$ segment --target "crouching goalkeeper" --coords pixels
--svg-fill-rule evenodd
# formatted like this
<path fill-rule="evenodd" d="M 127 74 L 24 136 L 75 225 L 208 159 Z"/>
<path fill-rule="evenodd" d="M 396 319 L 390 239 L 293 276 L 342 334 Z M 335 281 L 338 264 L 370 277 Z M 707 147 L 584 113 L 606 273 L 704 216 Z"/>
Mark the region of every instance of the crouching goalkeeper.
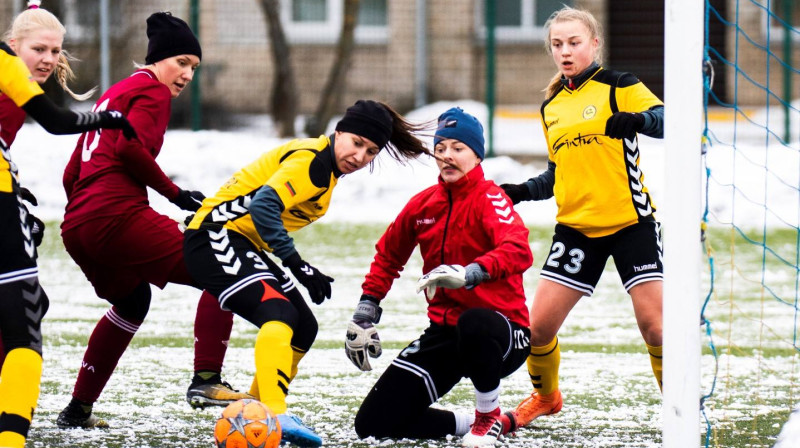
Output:
<path fill-rule="evenodd" d="M 451 435 L 463 436 L 463 446 L 491 446 L 515 427 L 513 414 L 500 412 L 500 380 L 521 367 L 529 352 L 528 316 L 521 276 L 532 264 L 527 229 L 500 187 L 485 179 L 481 165 L 484 155 L 483 129 L 477 119 L 458 108 L 452 108 L 440 116 L 434 140 L 434 153 L 440 173 L 438 183 L 413 197 L 379 240 L 374 260 L 362 286 L 363 294 L 347 330 L 346 351 L 350 360 L 361 370 L 371 370 L 370 359 L 381 355 L 380 341 L 374 325 L 379 323 L 382 311 L 379 305 L 418 244 L 424 263 L 422 276 L 416 292 L 425 291 L 430 325 L 418 339 L 410 343 L 389 366 L 365 398 L 355 418 L 355 429 L 359 437 L 436 438 Z M 465 377 L 471 378 L 475 389 L 476 407 L 474 415 L 430 407 Z"/>

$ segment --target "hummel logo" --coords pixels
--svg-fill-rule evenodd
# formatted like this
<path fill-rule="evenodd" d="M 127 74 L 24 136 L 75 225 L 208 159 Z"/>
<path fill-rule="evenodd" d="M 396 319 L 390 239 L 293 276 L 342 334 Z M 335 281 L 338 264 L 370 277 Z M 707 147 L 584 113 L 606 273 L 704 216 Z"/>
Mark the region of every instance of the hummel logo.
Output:
<path fill-rule="evenodd" d="M 308 265 L 306 265 L 301 268 L 301 271 L 305 274 L 309 276 L 313 276 L 313 269 Z"/>

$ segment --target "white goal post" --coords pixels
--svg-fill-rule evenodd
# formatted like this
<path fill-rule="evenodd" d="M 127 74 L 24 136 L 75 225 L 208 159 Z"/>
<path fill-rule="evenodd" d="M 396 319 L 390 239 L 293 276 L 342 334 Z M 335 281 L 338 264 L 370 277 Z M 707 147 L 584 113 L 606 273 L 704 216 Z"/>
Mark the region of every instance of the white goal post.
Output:
<path fill-rule="evenodd" d="M 665 35 L 664 92 L 665 114 L 664 136 L 665 156 L 665 195 L 662 211 L 664 242 L 663 420 L 663 448 L 691 448 L 700 446 L 700 362 L 701 244 L 700 240 L 702 196 L 701 173 L 701 145 L 703 110 L 703 81 L 702 76 L 705 2 L 698 0 L 665 0 Z"/>

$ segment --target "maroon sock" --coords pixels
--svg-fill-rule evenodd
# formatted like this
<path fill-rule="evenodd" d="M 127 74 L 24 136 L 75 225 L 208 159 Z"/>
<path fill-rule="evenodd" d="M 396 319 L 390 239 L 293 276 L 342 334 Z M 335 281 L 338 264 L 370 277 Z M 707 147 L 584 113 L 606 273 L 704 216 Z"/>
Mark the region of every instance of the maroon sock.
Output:
<path fill-rule="evenodd" d="M 224 359 L 233 323 L 233 313 L 221 309 L 216 297 L 204 290 L 198 304 L 194 328 L 194 334 L 195 338 L 194 345 L 195 352 L 194 367 L 195 372 L 206 371 L 221 372 Z"/>
<path fill-rule="evenodd" d="M 91 404 L 96 401 L 112 374 L 117 364 L 142 322 L 125 320 L 118 315 L 114 306 L 100 319 L 91 335 L 74 388 L 73 397 L 82 402 Z"/>

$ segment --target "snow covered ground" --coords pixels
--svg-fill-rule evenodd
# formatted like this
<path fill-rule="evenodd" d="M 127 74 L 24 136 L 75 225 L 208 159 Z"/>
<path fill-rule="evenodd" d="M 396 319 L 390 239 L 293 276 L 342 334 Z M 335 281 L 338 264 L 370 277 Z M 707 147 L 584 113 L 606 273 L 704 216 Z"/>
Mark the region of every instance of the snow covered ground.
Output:
<path fill-rule="evenodd" d="M 57 225 L 51 225 L 41 263 L 41 280 L 53 303 L 44 323 L 46 351 L 42 393 L 32 432 L 32 447 L 156 447 L 161 433 L 170 434 L 171 446 L 210 446 L 211 425 L 218 410 L 191 411 L 182 399 L 191 369 L 190 335 L 196 292 L 190 288 L 171 286 L 155 295 L 151 312 L 96 408 L 116 428 L 111 431 L 57 431 L 54 417 L 67 401 L 88 334 L 108 306 L 94 297 L 91 288 L 60 246 Z M 393 290 L 380 331 L 382 339 L 391 345 L 370 374 L 360 374 L 347 363 L 341 349 L 342 329 L 360 293 L 359 286 L 381 227 L 391 221 L 410 196 L 435 182 L 437 171 L 432 160 L 421 160 L 404 167 L 382 156 L 371 174 L 367 168 L 341 179 L 328 214 L 321 220 L 333 234 L 364 224 L 369 238 L 346 235 L 340 247 L 313 247 L 307 257 L 337 279 L 333 289 L 337 298 L 314 310 L 321 324 L 318 345 L 303 362 L 298 380 L 292 385 L 291 405 L 324 435 L 329 446 L 457 447 L 457 439 L 418 444 L 407 441 L 370 441 L 359 445 L 350 423 L 360 399 L 399 350 L 425 327 L 424 302 L 411 291 L 420 267 L 412 262 Z M 563 412 L 508 440 L 506 447 L 566 446 L 660 446 L 661 403 L 644 354 L 630 349 L 642 345 L 628 301 L 614 273 L 604 276 L 594 298 L 582 302 L 565 323 L 561 378 L 567 401 Z M 746 228 L 761 228 L 766 221 L 777 228 L 797 228 L 800 211 L 798 142 L 789 149 L 766 144 L 758 128 L 737 129 L 739 152 L 718 141 L 709 149 L 708 164 L 712 171 L 710 203 L 712 226 L 732 222 Z M 212 194 L 235 171 L 279 143 L 267 120 L 260 119 L 237 131 L 168 131 L 158 162 L 180 187 Z M 784 420 L 797 397 L 797 354 L 767 358 L 734 352 L 719 359 L 731 383 L 720 384 L 709 411 L 715 422 L 735 426 L 737 422 L 782 412 Z M 60 179 L 77 137 L 49 135 L 33 123 L 24 126 L 12 148 L 12 159 L 19 165 L 22 181 L 40 200 L 34 213 L 53 224 L 61 220 L 65 199 Z M 520 164 L 503 153 L 546 155 L 540 125 L 534 118 L 500 117 L 495 122 L 497 157 L 484 161 L 485 174 L 498 183 L 520 182 L 539 173 L 545 165 Z M 738 327 L 730 336 L 736 347 L 786 347 L 792 337 L 792 309 L 754 300 L 734 305 L 748 312 L 747 326 Z M 537 262 L 526 276 L 525 285 L 530 298 L 549 244 L 549 228 L 553 225 L 556 209 L 553 201 L 518 205 L 517 209 L 527 223 L 541 230 L 531 242 Z M 641 138 L 641 164 L 657 206 L 668 186 L 685 178 L 685 173 L 664 173 L 666 150 L 661 140 Z M 240 388 L 247 388 L 252 374 L 252 328 L 237 319 L 226 363 L 226 378 Z M 407 114 L 411 120 L 430 120 L 454 104 L 484 120 L 486 112 L 483 104 L 463 101 L 433 104 Z M 530 388 L 524 367 L 504 381 L 503 407 L 513 406 Z M 472 388 L 463 381 L 443 405 L 469 412 L 472 405 Z M 757 281 L 730 286 L 758 299 L 761 263 L 757 259 L 740 268 Z M 764 332 L 758 320 L 762 315 L 769 319 L 790 316 L 774 326 L 779 342 L 761 336 Z M 185 214 L 156 194 L 151 196 L 153 207 L 180 220 Z M 709 312 L 721 328 L 732 306 L 715 302 Z M 714 123 L 716 137 L 722 142 L 732 141 L 732 122 Z M 713 373 L 713 357 L 703 356 L 703 386 L 709 389 Z M 340 252 L 355 241 L 363 247 L 343 259 Z M 780 429 L 775 427 L 770 436 L 748 446 L 768 446 Z M 569 346 L 603 345 L 599 351 L 569 350 Z M 792 278 L 768 278 L 791 290 Z M 758 377 L 758 386 L 739 388 Z"/>

